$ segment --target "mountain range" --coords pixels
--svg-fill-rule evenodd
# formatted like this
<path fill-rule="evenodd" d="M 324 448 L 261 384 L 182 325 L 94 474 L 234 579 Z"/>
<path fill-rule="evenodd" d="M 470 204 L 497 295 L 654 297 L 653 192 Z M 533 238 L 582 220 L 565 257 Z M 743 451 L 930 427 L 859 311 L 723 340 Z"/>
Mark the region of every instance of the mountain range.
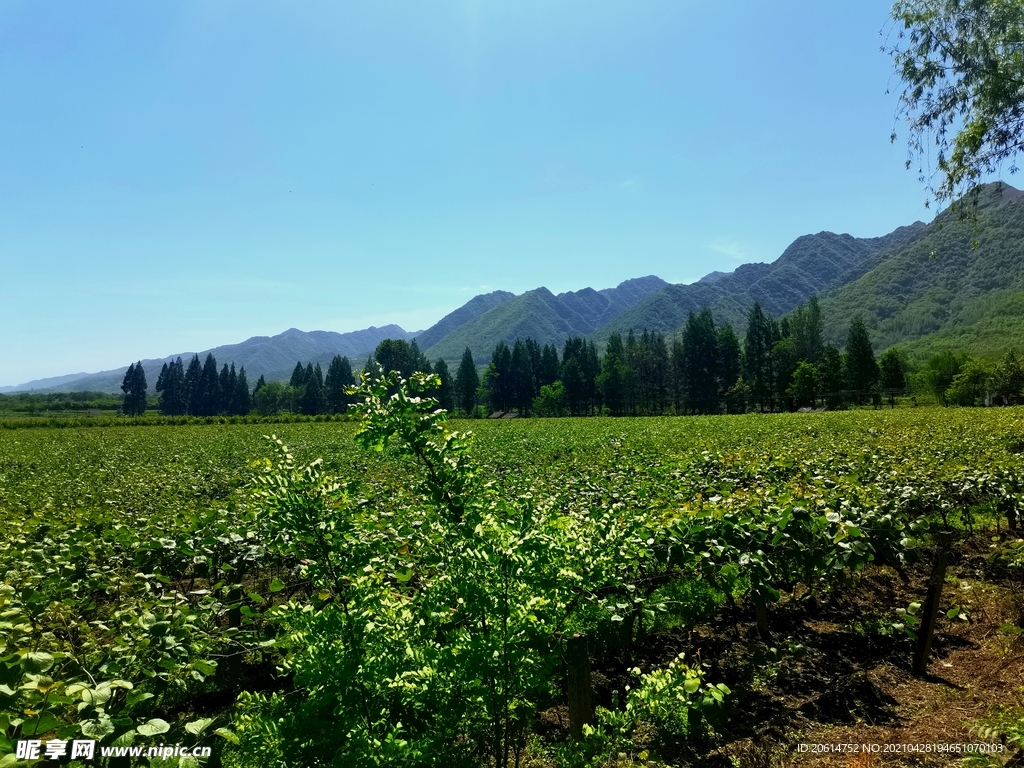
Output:
<path fill-rule="evenodd" d="M 504 290 L 478 295 L 424 331 L 411 333 L 394 324 L 347 333 L 290 330 L 273 337 L 256 337 L 210 350 L 219 362 L 244 366 L 252 382 L 261 374 L 269 380 L 287 380 L 296 361 L 327 364 L 334 355 L 346 355 L 359 365 L 384 338 L 414 340 L 431 361 L 440 357 L 455 366 L 468 346 L 479 366 L 487 362 L 496 343 L 528 338 L 560 346 L 568 336 L 587 336 L 601 347 L 611 333 L 650 330 L 673 333 L 684 323 L 689 312 L 708 306 L 719 323 L 729 322 L 742 336 L 748 312 L 755 301 L 777 318 L 812 296 L 819 295 L 827 337 L 841 346 L 853 315 L 862 314 L 878 351 L 897 345 L 914 359 L 945 349 L 964 349 L 976 354 L 993 355 L 1024 343 L 1024 193 L 1006 184 L 990 184 L 981 189 L 976 207 L 949 208 L 927 224 L 918 221 L 880 237 L 864 238 L 826 232 L 798 237 L 774 262 L 745 264 L 730 272 L 714 271 L 692 284 L 671 284 L 653 275 L 628 280 L 611 289 L 585 288 L 556 295 L 543 286 L 517 296 Z M 115 370 L 42 379 L 0 391 L 118 391 L 127 366 Z M 152 387 L 162 365 L 179 355 L 142 362 Z M 192 352 L 180 354 L 186 362 Z"/>

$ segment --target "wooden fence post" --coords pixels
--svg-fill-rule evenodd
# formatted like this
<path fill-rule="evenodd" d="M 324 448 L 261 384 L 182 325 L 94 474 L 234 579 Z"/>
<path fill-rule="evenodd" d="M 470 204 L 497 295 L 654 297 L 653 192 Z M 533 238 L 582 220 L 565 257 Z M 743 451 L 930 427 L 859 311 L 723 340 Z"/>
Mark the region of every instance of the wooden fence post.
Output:
<path fill-rule="evenodd" d="M 927 594 L 922 613 L 917 645 L 913 662 L 913 670 L 916 675 L 926 676 L 932 642 L 948 564 L 949 552 L 952 536 L 952 532 L 942 532 L 937 535 L 937 548 L 929 581 Z"/>
<path fill-rule="evenodd" d="M 590 662 L 586 635 L 576 634 L 566 642 L 566 657 L 568 669 L 568 700 L 570 737 L 575 740 L 580 740 L 583 735 L 583 725 L 594 723 L 594 713 L 592 701 L 591 674 Z"/>

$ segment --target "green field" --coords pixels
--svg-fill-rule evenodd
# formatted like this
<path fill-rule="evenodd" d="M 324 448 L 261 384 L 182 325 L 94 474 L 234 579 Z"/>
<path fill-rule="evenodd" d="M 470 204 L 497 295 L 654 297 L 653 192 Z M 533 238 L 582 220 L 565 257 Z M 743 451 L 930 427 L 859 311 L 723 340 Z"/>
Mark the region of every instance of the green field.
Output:
<path fill-rule="evenodd" d="M 927 571 L 935 529 L 954 530 L 962 542 L 991 538 L 1024 508 L 1024 409 L 938 409 L 686 418 L 515 420 L 435 423 L 412 405 L 404 416 L 378 411 L 363 448 L 353 442 L 360 423 L 28 429 L 0 431 L 0 756 L 0 766 L 31 764 L 13 756 L 17 740 L 90 739 L 104 746 L 199 744 L 213 747 L 209 765 L 685 765 L 720 754 L 743 730 L 778 672 L 816 653 L 786 628 L 795 611 L 826 610 L 828 600 L 857 590 L 864 574 Z M 587 636 L 599 714 L 585 739 L 570 741 L 565 730 L 567 639 L 578 633 Z M 854 640 L 909 656 L 915 620 L 907 602 L 862 606 L 847 618 Z M 731 631 L 743 639 L 746 657 L 735 664 L 710 652 Z M 440 440 L 441 429 L 474 430 L 470 448 Z M 92 764 L 145 764 L 146 758 L 99 757 Z M 270 429 L 294 456 L 290 461 L 265 436 Z M 192 765 L 192 758 L 175 757 L 159 764 Z"/>

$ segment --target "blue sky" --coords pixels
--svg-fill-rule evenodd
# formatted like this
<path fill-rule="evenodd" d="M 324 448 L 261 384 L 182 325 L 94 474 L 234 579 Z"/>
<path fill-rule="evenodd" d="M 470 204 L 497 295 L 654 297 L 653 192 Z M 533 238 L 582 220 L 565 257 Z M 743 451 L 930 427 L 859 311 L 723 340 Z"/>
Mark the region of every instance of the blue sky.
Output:
<path fill-rule="evenodd" d="M 477 293 L 495 290 L 603 288 L 647 273 L 681 283 L 749 261 L 772 261 L 797 236 L 822 229 L 873 237 L 930 215 L 916 173 L 905 170 L 905 131 L 890 145 L 899 84 L 881 47 L 890 5 L 886 2 L 600 2 L 275 2 L 47 3 L 5 0 L 0 15 L 0 386 L 215 346 L 293 328 L 344 331 L 394 322 L 409 330 L 423 329 Z"/>

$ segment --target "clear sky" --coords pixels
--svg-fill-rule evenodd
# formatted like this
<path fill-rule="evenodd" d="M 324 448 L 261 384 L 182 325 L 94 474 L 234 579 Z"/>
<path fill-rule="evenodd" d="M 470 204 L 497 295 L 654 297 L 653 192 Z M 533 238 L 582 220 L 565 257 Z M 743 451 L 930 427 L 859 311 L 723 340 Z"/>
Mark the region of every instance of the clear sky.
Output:
<path fill-rule="evenodd" d="M 930 215 L 916 172 L 904 170 L 906 132 L 891 146 L 898 88 L 889 57 L 881 52 L 889 2 L 631 0 L 527 0 L 475 2 L 40 2 L 5 0 L 0 6 L 0 386 L 46 376 L 118 367 L 133 360 L 202 349 L 293 328 L 345 331 L 394 322 L 409 330 L 424 329 L 480 291 L 601 288 L 649 273 L 681 283 L 749 261 L 772 261 L 796 236 L 825 230 L 872 237 Z"/>

